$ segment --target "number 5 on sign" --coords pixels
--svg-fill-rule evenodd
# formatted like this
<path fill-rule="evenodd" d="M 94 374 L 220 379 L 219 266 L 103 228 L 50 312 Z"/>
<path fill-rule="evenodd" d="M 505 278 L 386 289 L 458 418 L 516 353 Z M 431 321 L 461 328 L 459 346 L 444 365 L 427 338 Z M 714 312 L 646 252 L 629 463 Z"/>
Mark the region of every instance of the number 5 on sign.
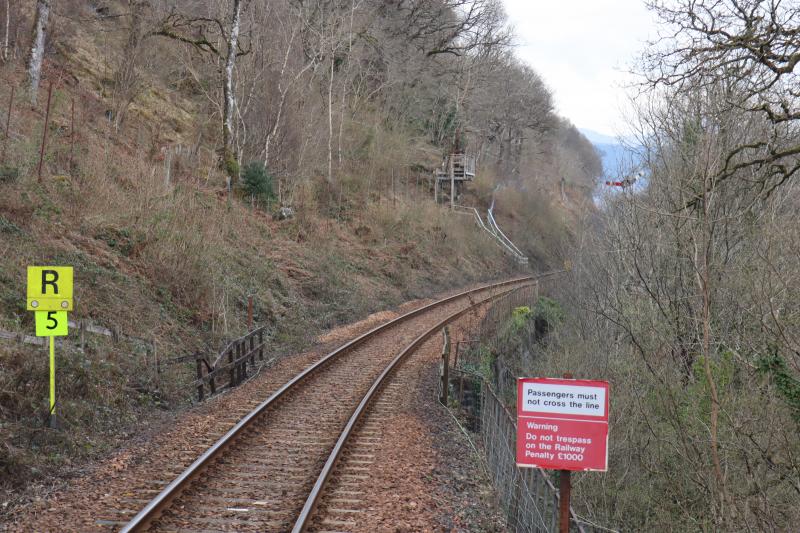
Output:
<path fill-rule="evenodd" d="M 68 319 L 66 311 L 36 311 L 35 316 L 36 336 L 41 337 L 64 336 L 68 336 Z"/>

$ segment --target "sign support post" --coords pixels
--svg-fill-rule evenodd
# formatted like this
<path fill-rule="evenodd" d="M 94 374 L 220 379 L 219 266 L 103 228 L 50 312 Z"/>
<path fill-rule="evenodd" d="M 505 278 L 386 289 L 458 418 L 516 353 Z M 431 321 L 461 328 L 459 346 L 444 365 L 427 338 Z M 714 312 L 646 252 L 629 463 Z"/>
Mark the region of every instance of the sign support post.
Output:
<path fill-rule="evenodd" d="M 570 508 L 571 490 L 571 470 L 561 469 L 559 477 L 559 533 L 569 533 Z M 563 379 L 572 379 L 573 375 L 570 373 L 563 373 Z"/>
<path fill-rule="evenodd" d="M 53 336 L 48 337 L 49 341 L 50 367 L 50 396 L 49 423 L 51 429 L 57 429 L 56 407 L 55 382 L 55 337 Z"/>
<path fill-rule="evenodd" d="M 73 267 L 29 266 L 27 270 L 27 302 L 26 309 L 34 312 L 36 336 L 47 338 L 49 343 L 49 427 L 55 430 L 58 426 L 56 412 L 56 382 L 55 337 L 68 335 L 68 312 L 73 310 Z"/>
<path fill-rule="evenodd" d="M 569 533 L 570 507 L 571 485 L 571 471 L 567 470 L 560 470 L 559 499 L 559 533 Z"/>

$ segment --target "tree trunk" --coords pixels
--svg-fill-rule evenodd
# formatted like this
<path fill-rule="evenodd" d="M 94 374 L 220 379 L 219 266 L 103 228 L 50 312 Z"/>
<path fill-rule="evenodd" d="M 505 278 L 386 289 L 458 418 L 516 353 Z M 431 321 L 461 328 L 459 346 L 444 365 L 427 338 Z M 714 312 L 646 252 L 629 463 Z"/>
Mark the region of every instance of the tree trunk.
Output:
<path fill-rule="evenodd" d="M 242 0 L 233 0 L 233 9 L 229 37 L 227 44 L 227 55 L 224 70 L 224 79 L 223 94 L 224 98 L 223 113 L 223 160 L 229 181 L 229 189 L 231 188 L 238 174 L 238 166 L 233 148 L 233 119 L 235 104 L 235 97 L 233 79 L 241 19 Z"/>
<path fill-rule="evenodd" d="M 9 56 L 9 44 L 10 22 L 11 13 L 10 12 L 10 0 L 6 0 L 5 5 L 6 18 L 5 23 L 5 28 L 3 45 L 0 54 L 2 57 L 2 61 L 7 61 Z"/>
<path fill-rule="evenodd" d="M 341 170 L 343 156 L 342 151 L 343 130 L 345 118 L 346 99 L 347 83 L 342 83 L 341 93 L 340 114 L 340 119 L 338 131 L 338 147 L 337 151 L 338 161 L 338 169 Z M 351 62 L 351 58 L 353 46 L 353 22 L 355 7 L 355 0 L 352 0 L 349 25 L 348 36 L 347 72 L 349 73 Z"/>
<path fill-rule="evenodd" d="M 45 49 L 45 40 L 49 15 L 51 6 L 49 0 L 37 0 L 35 19 L 32 34 L 32 42 L 27 65 L 31 104 L 36 105 L 38 90 L 41 76 L 41 70 Z"/>
<path fill-rule="evenodd" d="M 333 182 L 332 162 L 333 158 L 332 153 L 333 129 L 333 104 L 332 100 L 334 69 L 334 64 L 335 62 L 333 49 L 331 50 L 329 79 L 328 88 L 328 128 L 329 132 L 328 139 L 328 169 L 327 180 L 331 185 Z"/>

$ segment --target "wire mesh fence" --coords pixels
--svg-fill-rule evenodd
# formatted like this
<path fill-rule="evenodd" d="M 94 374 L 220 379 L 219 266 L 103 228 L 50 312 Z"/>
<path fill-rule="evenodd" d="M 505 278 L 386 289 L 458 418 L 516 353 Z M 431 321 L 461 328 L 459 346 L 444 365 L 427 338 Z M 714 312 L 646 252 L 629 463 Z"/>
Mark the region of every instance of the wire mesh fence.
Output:
<path fill-rule="evenodd" d="M 504 364 L 501 358 L 487 357 L 486 346 L 491 346 L 495 339 L 504 332 L 516 309 L 523 306 L 534 308 L 544 288 L 538 279 L 536 283 L 497 299 L 486 312 L 471 337 L 456 342 L 450 386 L 453 390 L 452 396 L 467 412 L 468 425 L 478 432 L 482 441 L 486 464 L 498 497 L 506 516 L 508 530 L 516 533 L 551 532 L 558 531 L 559 494 L 555 484 L 557 477 L 537 468 L 519 468 L 516 464 L 516 420 L 511 406 L 515 405 L 516 377 Z M 571 510 L 570 532 L 591 533 L 608 530 L 590 523 L 578 516 Z"/>
<path fill-rule="evenodd" d="M 506 514 L 508 530 L 518 533 L 558 532 L 559 495 L 552 478 L 543 470 L 532 468 L 520 468 L 516 466 L 516 420 L 488 383 L 484 382 L 481 389 L 480 404 L 480 432 L 489 472 L 497 494 Z M 580 519 L 571 511 L 570 531 L 585 533 L 593 533 L 596 529 Z"/>

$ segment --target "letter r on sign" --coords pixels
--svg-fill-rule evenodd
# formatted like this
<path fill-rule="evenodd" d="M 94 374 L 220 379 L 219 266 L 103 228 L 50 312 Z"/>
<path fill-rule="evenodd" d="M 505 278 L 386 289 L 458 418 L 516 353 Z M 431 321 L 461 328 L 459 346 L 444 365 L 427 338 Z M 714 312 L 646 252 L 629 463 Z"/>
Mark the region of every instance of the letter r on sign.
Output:
<path fill-rule="evenodd" d="M 58 295 L 58 287 L 57 283 L 59 276 L 57 271 L 53 270 L 42 270 L 42 287 L 41 291 L 42 295 L 47 295 L 47 286 L 49 285 L 53 287 L 53 295 Z"/>

